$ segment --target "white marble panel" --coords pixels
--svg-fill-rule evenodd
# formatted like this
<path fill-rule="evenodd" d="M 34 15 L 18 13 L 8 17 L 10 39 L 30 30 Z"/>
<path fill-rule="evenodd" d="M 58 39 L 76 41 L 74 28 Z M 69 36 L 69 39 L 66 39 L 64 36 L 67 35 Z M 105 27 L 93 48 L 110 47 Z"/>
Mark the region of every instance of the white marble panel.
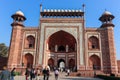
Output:
<path fill-rule="evenodd" d="M 43 64 L 42 63 L 43 57 L 44 57 L 44 61 L 43 62 L 45 62 L 46 57 L 44 56 L 43 56 L 44 51 L 46 47 L 45 42 L 46 39 L 48 39 L 48 37 L 51 37 L 49 36 L 56 32 L 62 30 L 67 32 L 74 36 L 75 40 L 76 38 L 77 44 L 77 54 L 81 55 L 79 56 L 77 56 L 77 61 L 80 62 L 76 64 L 80 64 L 83 65 L 84 63 L 83 47 L 82 43 L 83 45 L 83 28 L 82 23 L 41 23 L 41 27 L 40 31 L 41 29 L 40 34 L 40 45 L 39 50 L 40 48 L 39 53 L 39 64 Z M 78 28 L 80 30 L 76 30 L 78 29 L 74 27 L 72 29 L 71 26 L 77 26 Z M 47 26 L 46 31 L 45 33 L 45 26 Z M 54 26 L 52 27 L 47 27 L 49 26 Z M 64 28 L 61 26 L 66 26 Z M 80 61 L 78 61 L 79 59 L 80 57 Z M 79 48 L 80 52 L 78 50 Z M 78 43 L 79 41 L 79 45 Z M 47 54 L 44 54 L 45 55 Z"/>

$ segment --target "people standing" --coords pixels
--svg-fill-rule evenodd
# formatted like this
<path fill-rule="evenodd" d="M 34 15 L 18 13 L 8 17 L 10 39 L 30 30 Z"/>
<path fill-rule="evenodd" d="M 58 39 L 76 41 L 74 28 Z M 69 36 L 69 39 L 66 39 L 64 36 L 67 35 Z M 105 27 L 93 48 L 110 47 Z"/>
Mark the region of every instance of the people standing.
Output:
<path fill-rule="evenodd" d="M 43 68 L 43 76 L 44 74 L 43 80 L 49 80 L 49 74 L 50 72 L 47 66 L 46 65 L 44 70 Z"/>
<path fill-rule="evenodd" d="M 27 67 L 26 70 L 25 74 L 26 80 L 28 80 L 28 79 L 30 72 Z"/>
<path fill-rule="evenodd" d="M 0 80 L 10 80 L 11 74 L 9 70 L 8 72 L 6 65 L 5 67 L 4 65 L 3 70 L 0 75 Z"/>
<path fill-rule="evenodd" d="M 58 80 L 59 72 L 57 68 L 54 73 L 55 75 L 55 80 Z"/>
<path fill-rule="evenodd" d="M 15 72 L 13 71 L 17 68 L 13 68 L 11 72 L 11 80 L 14 80 Z"/>
<path fill-rule="evenodd" d="M 70 71 L 70 69 L 67 69 L 67 74 L 69 77 Z"/>
<path fill-rule="evenodd" d="M 31 68 L 30 73 L 30 80 L 34 80 L 35 78 L 35 69 L 33 68 Z"/>
<path fill-rule="evenodd" d="M 40 69 L 38 68 L 35 70 L 36 80 L 39 80 L 40 79 L 39 75 L 40 77 Z"/>

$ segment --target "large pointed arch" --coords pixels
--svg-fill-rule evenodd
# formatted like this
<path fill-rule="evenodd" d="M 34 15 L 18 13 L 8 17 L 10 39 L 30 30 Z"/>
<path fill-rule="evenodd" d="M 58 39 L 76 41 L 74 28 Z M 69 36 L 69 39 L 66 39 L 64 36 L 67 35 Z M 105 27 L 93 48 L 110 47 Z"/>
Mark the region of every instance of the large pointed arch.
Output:
<path fill-rule="evenodd" d="M 75 66 L 75 59 L 71 59 L 73 58 L 69 59 L 68 66 L 69 64 L 69 69 L 72 71 L 76 71 L 74 70 Z"/>
<path fill-rule="evenodd" d="M 76 50 L 75 47 L 76 49 L 76 39 L 73 37 L 75 36 L 73 36 L 69 33 L 62 30 L 61 30 L 57 32 L 56 32 L 49 37 L 47 41 L 49 50 L 52 52 L 55 52 L 57 50 L 59 52 L 67 52 L 65 51 L 69 52 L 72 52 Z M 66 47 L 68 46 L 68 51 Z M 57 46 L 56 47 L 56 45 L 57 45 Z M 56 50 L 56 48 L 57 48 L 57 49 Z"/>
<path fill-rule="evenodd" d="M 31 35 L 30 35 L 25 38 L 25 42 L 24 47 L 28 49 L 31 48 L 35 48 L 35 37 Z"/>
<path fill-rule="evenodd" d="M 54 65 L 55 67 L 54 61 L 55 60 L 51 58 L 49 59 L 48 60 L 48 65 L 50 68 L 50 70 L 54 70 Z"/>
<path fill-rule="evenodd" d="M 57 65 L 57 66 L 61 68 L 65 68 L 65 60 L 63 59 L 59 59 Z"/>
<path fill-rule="evenodd" d="M 32 54 L 28 53 L 24 55 L 23 60 L 24 66 L 30 68 L 33 66 L 33 61 L 34 59 Z"/>
<path fill-rule="evenodd" d="M 93 55 L 89 57 L 89 66 L 90 66 L 94 69 L 100 70 L 101 68 L 101 63 L 100 59 L 97 55 Z"/>
<path fill-rule="evenodd" d="M 93 49 L 96 50 L 94 49 L 99 49 L 99 39 L 97 37 L 93 36 L 91 36 L 88 40 L 88 48 L 89 50 Z"/>

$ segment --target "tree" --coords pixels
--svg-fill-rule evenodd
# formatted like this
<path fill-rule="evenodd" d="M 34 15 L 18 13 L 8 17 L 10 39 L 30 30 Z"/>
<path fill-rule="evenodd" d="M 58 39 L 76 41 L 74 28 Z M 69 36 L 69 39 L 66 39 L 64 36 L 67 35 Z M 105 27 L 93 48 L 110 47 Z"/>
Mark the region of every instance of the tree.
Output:
<path fill-rule="evenodd" d="M 8 49 L 9 49 L 4 43 L 0 43 L 0 56 L 5 57 L 9 56 L 8 55 Z"/>

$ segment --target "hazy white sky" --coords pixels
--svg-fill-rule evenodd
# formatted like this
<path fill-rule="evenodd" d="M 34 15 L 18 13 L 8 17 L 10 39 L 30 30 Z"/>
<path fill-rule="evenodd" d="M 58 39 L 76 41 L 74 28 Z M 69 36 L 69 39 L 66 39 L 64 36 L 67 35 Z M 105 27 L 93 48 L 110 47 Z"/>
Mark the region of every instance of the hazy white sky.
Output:
<path fill-rule="evenodd" d="M 5 43 L 8 47 L 10 43 L 10 41 L 11 33 L 12 29 L 11 25 L 12 21 L 11 15 L 15 13 L 16 11 L 21 10 L 24 14 L 27 19 L 25 22 L 25 26 L 37 27 L 39 24 L 40 5 L 42 2 L 43 8 L 44 9 L 82 9 L 82 4 L 84 3 L 86 6 L 85 16 L 86 20 L 86 27 L 100 27 L 101 23 L 98 19 L 100 19 L 99 18 L 105 10 L 105 9 L 111 12 L 115 17 L 115 19 L 113 21 L 114 25 L 115 23 L 114 31 L 115 45 L 116 47 L 117 59 L 120 59 L 120 26 L 120 0 L 0 0 L 0 35 L 1 33 L 0 39 L 0 43 Z"/>

